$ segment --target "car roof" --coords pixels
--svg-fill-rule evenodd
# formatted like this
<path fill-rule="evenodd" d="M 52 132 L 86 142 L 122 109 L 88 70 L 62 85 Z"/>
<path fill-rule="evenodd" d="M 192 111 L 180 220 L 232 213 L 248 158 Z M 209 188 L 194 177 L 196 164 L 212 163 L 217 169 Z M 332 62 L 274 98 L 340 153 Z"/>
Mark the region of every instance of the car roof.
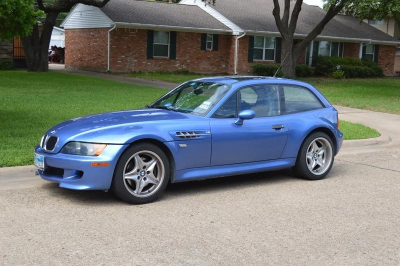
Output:
<path fill-rule="evenodd" d="M 271 83 L 269 84 L 278 83 L 283 83 L 292 84 L 303 85 L 308 84 L 300 81 L 288 79 L 274 77 L 258 76 L 220 76 L 216 77 L 207 77 L 196 79 L 194 80 L 196 81 L 211 82 L 215 82 L 228 84 L 233 85 L 233 84 L 238 85 L 246 85 L 250 83 Z"/>

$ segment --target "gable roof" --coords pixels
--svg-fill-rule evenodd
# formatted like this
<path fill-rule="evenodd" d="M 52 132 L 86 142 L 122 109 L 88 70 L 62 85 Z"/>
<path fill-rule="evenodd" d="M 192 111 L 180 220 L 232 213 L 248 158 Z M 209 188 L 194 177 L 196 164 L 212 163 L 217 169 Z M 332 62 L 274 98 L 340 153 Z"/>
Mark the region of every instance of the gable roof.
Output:
<path fill-rule="evenodd" d="M 245 31 L 249 33 L 268 33 L 280 35 L 279 31 L 277 27 L 272 13 L 274 6 L 271 0 L 217 0 L 213 8 L 223 15 L 228 18 Z M 342 38 L 350 40 L 359 39 L 386 42 L 397 42 L 394 38 L 379 30 L 363 22 L 352 16 L 344 15 L 336 15 L 326 26 L 318 38 L 328 38 L 332 37 L 337 38 Z M 323 9 L 303 3 L 299 17 L 295 34 L 299 36 L 307 35 L 322 19 L 326 13 Z M 284 5 L 281 0 L 281 13 Z"/>
<path fill-rule="evenodd" d="M 65 29 L 80 28 L 101 28 L 114 26 L 124 28 L 160 29 L 199 32 L 211 32 L 231 34 L 237 35 L 241 33 L 280 36 L 272 13 L 274 5 L 271 0 L 217 0 L 215 5 L 207 5 L 199 0 L 182 0 L 180 4 L 140 0 L 110 0 L 106 6 L 100 9 L 96 7 L 79 4 L 72 10 L 62 24 Z M 337 15 L 327 24 L 317 39 L 379 43 L 388 44 L 399 44 L 398 40 L 368 24 L 360 21 L 355 17 L 343 15 Z M 296 29 L 295 36 L 300 37 L 306 36 L 321 20 L 325 16 L 326 12 L 320 8 L 303 3 Z"/>
<path fill-rule="evenodd" d="M 231 32 L 230 28 L 226 26 L 215 18 L 207 13 L 197 6 L 182 5 L 170 3 L 160 2 L 121 0 L 111 0 L 106 6 L 101 9 L 116 25 L 127 25 L 146 27 L 173 28 L 212 31 Z"/>

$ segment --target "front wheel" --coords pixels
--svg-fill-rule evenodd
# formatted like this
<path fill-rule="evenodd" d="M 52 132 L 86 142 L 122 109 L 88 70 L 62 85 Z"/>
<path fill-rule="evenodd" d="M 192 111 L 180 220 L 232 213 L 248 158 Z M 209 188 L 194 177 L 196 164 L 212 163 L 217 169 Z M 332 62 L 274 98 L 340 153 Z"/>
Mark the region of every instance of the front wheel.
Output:
<path fill-rule="evenodd" d="M 329 172 L 333 164 L 334 160 L 333 144 L 329 136 L 322 132 L 315 132 L 306 138 L 301 147 L 299 152 L 294 170 L 298 176 L 311 180 L 316 180 L 323 179 Z"/>
<path fill-rule="evenodd" d="M 170 172 L 168 159 L 163 151 L 155 145 L 150 143 L 140 143 L 129 148 L 121 157 L 118 162 L 115 170 L 111 189 L 117 197 L 126 202 L 133 204 L 142 204 L 152 202 L 160 196 L 166 187 L 169 180 Z"/>

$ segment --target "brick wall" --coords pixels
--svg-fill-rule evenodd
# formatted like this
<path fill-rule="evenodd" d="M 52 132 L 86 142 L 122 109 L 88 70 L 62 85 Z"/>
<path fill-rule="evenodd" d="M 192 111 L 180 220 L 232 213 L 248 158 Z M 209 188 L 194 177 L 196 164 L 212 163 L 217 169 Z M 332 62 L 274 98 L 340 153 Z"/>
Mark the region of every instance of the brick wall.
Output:
<path fill-rule="evenodd" d="M 359 52 L 360 44 L 358 43 L 344 43 L 343 52 L 343 56 L 346 57 L 354 57 L 359 58 Z"/>
<path fill-rule="evenodd" d="M 219 47 L 218 51 L 207 51 L 201 50 L 201 33 L 177 32 L 176 60 L 172 60 L 167 58 L 159 58 L 147 59 L 147 30 L 133 29 L 116 29 L 111 32 L 110 39 L 111 46 L 110 63 L 110 71 L 115 72 L 150 71 L 161 70 L 165 71 L 186 70 L 202 73 L 234 73 L 235 45 L 235 36 L 229 35 L 219 35 Z M 92 70 L 105 72 L 107 69 L 107 33 L 109 29 L 84 29 L 66 30 L 66 67 Z M 239 39 L 237 72 L 241 74 L 247 74 L 252 72 L 251 66 L 258 63 L 269 64 L 275 64 L 274 62 L 268 61 L 255 61 L 251 63 L 248 62 L 248 54 L 249 36 L 245 36 Z M 395 46 L 380 45 L 378 64 L 383 68 L 386 75 L 394 75 L 394 60 Z M 344 43 L 344 57 L 359 57 L 359 43 Z M 305 59 L 305 50 L 300 57 L 297 63 L 304 63 Z M 284 59 L 283 50 L 280 59 Z"/>
<path fill-rule="evenodd" d="M 385 76 L 386 75 L 394 75 L 395 73 L 394 67 L 395 61 L 395 54 L 396 46 L 383 45 L 379 45 L 379 49 L 378 64 L 383 68 Z"/>
<path fill-rule="evenodd" d="M 65 63 L 67 68 L 75 68 L 99 71 L 107 71 L 107 33 L 109 29 L 105 28 L 100 29 L 70 29 L 65 31 Z"/>
<path fill-rule="evenodd" d="M 201 50 L 201 33 L 177 32 L 176 60 L 172 60 L 168 58 L 159 58 L 147 59 L 147 30 L 131 29 L 118 29 L 111 32 L 111 52 L 110 59 L 111 71 L 120 72 L 145 71 L 166 70 L 172 71 L 177 70 L 188 70 L 201 73 L 224 73 L 228 72 L 228 68 L 230 55 L 230 48 L 232 36 L 226 35 L 219 35 L 219 47 L 218 51 Z"/>

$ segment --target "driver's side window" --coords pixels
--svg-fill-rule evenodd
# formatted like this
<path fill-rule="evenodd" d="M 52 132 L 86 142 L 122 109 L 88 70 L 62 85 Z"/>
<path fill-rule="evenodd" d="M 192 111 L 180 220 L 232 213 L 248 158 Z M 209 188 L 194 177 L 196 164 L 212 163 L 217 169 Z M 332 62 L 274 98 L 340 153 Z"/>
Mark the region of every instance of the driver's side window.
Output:
<path fill-rule="evenodd" d="M 237 117 L 237 93 L 235 93 L 214 113 L 213 118 L 233 118 Z"/>

